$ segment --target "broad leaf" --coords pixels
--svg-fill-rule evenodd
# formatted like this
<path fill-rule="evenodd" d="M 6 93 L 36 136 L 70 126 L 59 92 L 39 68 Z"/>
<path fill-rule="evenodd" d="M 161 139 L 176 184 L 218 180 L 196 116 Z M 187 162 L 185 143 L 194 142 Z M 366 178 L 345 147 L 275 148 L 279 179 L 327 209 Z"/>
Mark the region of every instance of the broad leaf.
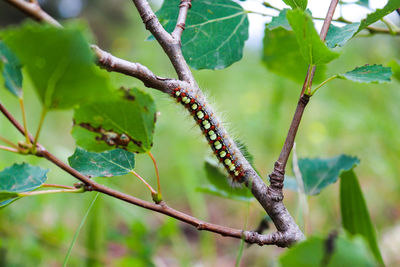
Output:
<path fill-rule="evenodd" d="M 301 84 L 303 83 L 308 69 L 308 64 L 299 52 L 300 48 L 294 33 L 279 27 L 271 31 L 266 27 L 263 43 L 263 55 L 262 60 L 268 70 Z M 326 65 L 320 65 L 316 70 L 314 80 L 316 83 L 321 82 L 325 79 Z"/>
<path fill-rule="evenodd" d="M 331 184 L 335 183 L 342 172 L 349 170 L 359 163 L 359 159 L 357 157 L 353 157 L 346 155 L 341 155 L 336 157 L 323 159 L 317 158 L 311 159 L 307 158 L 303 159 L 299 159 L 298 163 L 302 176 L 304 184 L 304 189 L 306 194 L 311 195 L 316 195 L 320 193 L 323 189 Z"/>
<path fill-rule="evenodd" d="M 299 267 L 312 267 L 329 266 L 333 267 L 338 266 L 366 266 L 377 266 L 364 240 L 359 237 L 354 237 L 352 238 L 344 234 L 337 236 L 331 235 L 325 238 L 316 236 L 308 238 L 307 240 L 297 244 L 283 253 L 280 257 L 279 261 L 281 267 L 290 267 L 294 266 Z"/>
<path fill-rule="evenodd" d="M 77 170 L 83 174 L 89 177 L 106 177 L 119 176 L 127 174 L 133 170 L 135 165 L 135 157 L 134 153 L 121 149 L 116 149 L 99 153 L 89 152 L 79 147 L 77 148 L 72 156 L 68 158 L 70 166 Z"/>
<path fill-rule="evenodd" d="M 65 109 L 70 108 L 79 104 L 86 103 L 96 100 L 107 99 L 109 92 L 107 74 L 98 69 L 94 63 L 94 57 L 85 38 L 80 27 L 57 28 L 47 25 L 27 23 L 22 26 L 17 28 L 10 28 L 0 33 L 4 41 L 12 50 L 21 61 L 26 69 L 43 104 L 48 109 Z"/>
<path fill-rule="evenodd" d="M 243 54 L 244 43 L 248 38 L 248 30 L 249 24 L 247 14 L 240 5 L 230 0 L 197 0 L 192 2 L 192 6 L 188 13 L 185 30 L 182 36 L 182 43 L 183 55 L 190 66 L 195 69 L 222 69 L 241 59 Z M 172 32 L 175 26 L 178 15 L 180 0 L 169 0 L 163 2 L 161 9 L 156 13 L 164 27 L 168 32 Z"/>
<path fill-rule="evenodd" d="M 338 27 L 332 24 L 330 25 L 326 38 L 326 44 L 329 48 L 333 48 L 337 46 L 343 46 L 357 31 L 360 25 L 360 23 L 351 23 L 353 24 L 349 24 L 342 27 Z"/>
<path fill-rule="evenodd" d="M 74 128 L 83 128 L 78 131 L 74 130 L 73 135 L 76 141 L 77 145 L 87 150 L 98 151 L 111 150 L 115 148 L 123 148 L 131 152 L 142 153 L 150 150 L 152 146 L 152 141 L 155 124 L 156 114 L 156 108 L 153 98 L 148 94 L 134 87 L 128 91 L 124 90 L 120 91 L 115 97 L 111 97 L 108 101 L 92 103 L 82 106 L 75 110 L 74 118 L 75 124 Z"/>
<path fill-rule="evenodd" d="M 6 168 L 0 172 L 0 207 L 3 207 L 9 204 L 13 201 L 17 199 L 18 193 L 31 191 L 41 186 L 45 182 L 47 178 L 47 174 L 48 170 L 37 167 L 25 163 L 21 164 L 15 164 L 10 167 Z"/>
<path fill-rule="evenodd" d="M 375 12 L 368 14 L 366 18 L 362 20 L 359 28 L 357 32 L 357 33 L 364 29 L 373 23 L 377 22 L 377 21 L 396 10 L 398 8 L 400 8 L 400 0 L 389 0 L 387 4 L 381 9 L 377 9 Z"/>
<path fill-rule="evenodd" d="M 3 65 L 2 70 L 2 74 L 4 78 L 5 82 L 5 86 L 11 93 L 20 98 L 22 95 L 22 79 L 21 65 L 18 59 L 12 51 L 6 46 L 4 42 L 0 40 L 0 61 Z M 1 66 L 0 69 L 1 71 Z"/>
<path fill-rule="evenodd" d="M 206 160 L 205 164 L 205 168 L 208 181 L 212 184 L 202 186 L 198 188 L 198 191 L 226 198 L 243 201 L 251 201 L 254 199 L 249 189 L 245 186 L 241 187 L 237 187 L 237 185 L 232 185 L 229 181 L 230 178 L 225 174 L 221 172 L 220 168 L 214 163 Z"/>
<path fill-rule="evenodd" d="M 291 27 L 286 17 L 286 14 L 289 9 L 285 9 L 281 10 L 278 16 L 272 17 L 271 22 L 267 24 L 266 28 L 272 30 L 276 28 L 281 27 L 287 30 L 291 30 Z"/>
<path fill-rule="evenodd" d="M 356 176 L 352 169 L 341 174 L 340 189 L 340 202 L 342 218 L 342 225 L 347 231 L 353 235 L 362 235 L 367 240 L 372 251 L 378 261 L 383 265 L 383 260 L 378 245 L 375 232 L 366 204 L 365 200 Z"/>
<path fill-rule="evenodd" d="M 334 52 L 333 52 L 321 41 L 319 36 L 314 26 L 313 21 L 311 16 L 305 12 L 298 9 L 287 11 L 287 18 L 295 34 L 298 43 L 300 48 L 301 53 L 307 63 L 312 65 L 316 65 L 325 64 L 331 61 L 340 55 Z"/>
<path fill-rule="evenodd" d="M 393 75 L 393 77 L 397 79 L 399 82 L 400 80 L 400 62 L 397 60 L 393 60 L 389 62 L 388 66 L 392 69 Z"/>
<path fill-rule="evenodd" d="M 392 74 L 391 68 L 389 67 L 384 67 L 381 65 L 366 65 L 364 66 L 355 68 L 354 70 L 341 74 L 338 75 L 338 78 L 345 79 L 357 82 L 364 83 L 379 83 L 390 82 Z"/>
<path fill-rule="evenodd" d="M 283 0 L 284 3 L 288 5 L 294 9 L 299 8 L 302 10 L 305 10 L 307 6 L 307 0 Z"/>

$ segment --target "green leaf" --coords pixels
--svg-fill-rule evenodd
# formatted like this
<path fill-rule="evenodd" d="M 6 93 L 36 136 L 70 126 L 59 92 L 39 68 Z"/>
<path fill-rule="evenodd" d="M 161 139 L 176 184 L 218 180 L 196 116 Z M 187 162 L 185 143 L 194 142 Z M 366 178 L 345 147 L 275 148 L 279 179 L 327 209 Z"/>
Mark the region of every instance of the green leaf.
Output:
<path fill-rule="evenodd" d="M 399 81 L 400 81 L 400 62 L 397 60 L 393 60 L 389 62 L 388 66 L 392 69 L 393 75 L 393 77 Z"/>
<path fill-rule="evenodd" d="M 325 64 L 331 61 L 340 55 L 334 52 L 333 52 L 321 41 L 319 36 L 314 26 L 311 16 L 305 12 L 298 9 L 287 11 L 287 18 L 295 34 L 298 44 L 299 44 L 301 53 L 307 63 L 312 65 L 316 65 Z"/>
<path fill-rule="evenodd" d="M 190 66 L 195 69 L 222 69 L 227 67 L 242 58 L 243 53 L 244 43 L 248 38 L 248 30 L 249 24 L 247 14 L 240 5 L 230 0 L 220 0 L 216 1 L 204 0 L 197 0 L 192 2 L 192 6 L 188 13 L 185 30 L 182 36 L 182 48 L 184 57 Z M 175 26 L 178 15 L 180 0 L 169 0 L 163 2 L 161 9 L 156 13 L 165 29 L 169 32 L 172 32 Z"/>
<path fill-rule="evenodd" d="M 47 178 L 47 174 L 48 170 L 38 167 L 30 165 L 26 163 L 20 164 L 15 164 L 7 168 L 0 172 L 0 207 L 4 207 L 17 199 L 18 193 L 32 191 L 39 187 L 45 182 Z"/>
<path fill-rule="evenodd" d="M 12 50 L 21 61 L 28 72 L 41 101 L 47 109 L 68 109 L 80 104 L 103 99 L 107 99 L 109 92 L 108 75 L 97 68 L 94 63 L 94 57 L 90 48 L 84 37 L 81 27 L 73 26 L 65 28 L 56 28 L 49 25 L 39 24 L 27 23 L 22 26 L 17 28 L 10 28 L 0 33 L 4 41 Z M 29 39 L 29 45 L 26 44 Z"/>
<path fill-rule="evenodd" d="M 320 193 L 320 191 L 331 184 L 335 183 L 342 172 L 352 169 L 355 165 L 359 164 L 359 160 L 357 157 L 353 157 L 346 155 L 341 155 L 336 157 L 323 159 L 317 158 L 311 159 L 307 158 L 303 159 L 299 159 L 298 163 L 302 176 L 304 184 L 305 193 L 308 195 L 316 195 Z"/>
<path fill-rule="evenodd" d="M 281 10 L 278 16 L 272 17 L 271 22 L 265 27 L 271 30 L 275 29 L 276 28 L 281 27 L 287 30 L 291 30 L 291 27 L 286 17 L 286 14 L 289 9 L 285 9 Z"/>
<path fill-rule="evenodd" d="M 327 238 L 318 237 L 318 236 L 309 237 L 307 240 L 297 244 L 285 251 L 280 257 L 279 261 L 281 267 L 290 267 L 294 266 L 299 267 L 343 266 L 341 267 L 362 266 L 377 266 L 364 240 L 360 237 L 350 237 L 344 234 L 342 234 L 336 237 L 332 235 Z"/>
<path fill-rule="evenodd" d="M 197 189 L 198 191 L 218 196 L 231 199 L 243 201 L 250 201 L 254 200 L 254 199 L 250 191 L 247 187 L 237 187 L 231 185 L 227 176 L 221 172 L 217 164 L 210 161 L 205 161 L 205 168 L 208 181 L 212 184 L 208 185 L 202 186 Z"/>
<path fill-rule="evenodd" d="M 90 151 L 98 151 L 111 150 L 115 148 L 123 148 L 131 152 L 142 153 L 149 151 L 152 146 L 152 141 L 156 117 L 156 108 L 153 98 L 148 94 L 136 88 L 119 91 L 116 96 L 112 96 L 108 101 L 92 103 L 82 106 L 75 110 L 74 118 L 75 124 L 74 128 L 83 128 L 79 130 L 74 129 L 73 134 L 78 146 Z"/>
<path fill-rule="evenodd" d="M 282 76 L 290 79 L 300 84 L 304 82 L 308 67 L 308 64 L 299 52 L 300 48 L 294 33 L 292 31 L 288 31 L 283 28 L 277 28 L 271 31 L 266 27 L 263 42 L 263 55 L 262 60 L 268 70 Z M 316 70 L 314 81 L 317 83 L 325 80 L 326 65 L 320 65 Z"/>
<path fill-rule="evenodd" d="M 342 218 L 342 225 L 347 231 L 353 235 L 362 235 L 367 240 L 372 251 L 378 261 L 383 265 L 383 260 L 378 245 L 375 232 L 366 204 L 365 200 L 356 176 L 352 169 L 341 174 L 340 189 L 340 202 Z"/>
<path fill-rule="evenodd" d="M 373 23 L 377 22 L 377 21 L 396 10 L 398 8 L 400 8 L 400 0 L 389 0 L 387 4 L 381 9 L 376 9 L 375 12 L 368 14 L 366 18 L 362 20 L 359 28 L 356 33 L 357 33 L 364 29 Z"/>
<path fill-rule="evenodd" d="M 106 177 L 119 176 L 127 174 L 134 169 L 135 163 L 135 155 L 131 152 L 126 151 L 122 149 L 115 149 L 110 151 L 106 151 L 101 153 L 89 152 L 79 147 L 77 147 L 73 155 L 70 157 L 68 159 L 70 166 L 77 170 L 83 174 L 89 177 Z"/>
<path fill-rule="evenodd" d="M 357 31 L 360 25 L 360 23 L 351 23 L 353 24 L 349 24 L 342 27 L 338 27 L 332 24 L 330 25 L 326 38 L 326 44 L 329 48 L 333 48 L 337 46 L 343 46 Z"/>
<path fill-rule="evenodd" d="M 0 61 L 3 65 L 2 74 L 4 78 L 5 82 L 5 86 L 11 93 L 20 98 L 22 95 L 22 78 L 23 80 L 21 69 L 21 65 L 18 59 L 12 51 L 6 46 L 4 42 L 0 40 Z"/>
<path fill-rule="evenodd" d="M 363 65 L 365 66 L 355 68 L 354 70 L 341 74 L 338 75 L 338 78 L 345 79 L 357 82 L 364 83 L 381 83 L 390 82 L 392 74 L 391 68 L 389 67 L 384 67 L 381 65 Z"/>
<path fill-rule="evenodd" d="M 307 0 L 283 0 L 283 2 L 291 7 L 292 7 L 292 9 L 300 8 L 301 10 L 305 10 L 307 6 Z"/>

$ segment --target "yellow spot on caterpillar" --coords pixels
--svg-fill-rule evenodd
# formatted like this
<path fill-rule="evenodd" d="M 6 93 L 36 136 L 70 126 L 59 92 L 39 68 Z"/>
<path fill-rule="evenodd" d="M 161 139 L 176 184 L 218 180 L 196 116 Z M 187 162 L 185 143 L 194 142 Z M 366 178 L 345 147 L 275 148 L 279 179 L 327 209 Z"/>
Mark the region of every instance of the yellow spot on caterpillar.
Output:
<path fill-rule="evenodd" d="M 222 144 L 218 141 L 217 140 L 214 144 L 214 147 L 218 150 L 222 148 Z"/>
<path fill-rule="evenodd" d="M 232 171 L 235 169 L 234 163 L 233 165 L 232 163 L 229 167 L 229 170 Z"/>
<path fill-rule="evenodd" d="M 196 110 L 198 106 L 197 104 L 194 104 L 191 106 L 192 110 Z"/>
<path fill-rule="evenodd" d="M 238 176 L 239 174 L 238 170 L 237 172 L 236 170 L 234 173 L 235 176 Z"/>
<path fill-rule="evenodd" d="M 212 140 L 216 140 L 217 136 L 218 135 L 214 134 L 210 136 L 211 141 Z"/>
<path fill-rule="evenodd" d="M 181 92 L 179 91 L 178 90 L 175 94 L 175 96 L 178 96 L 176 97 L 180 96 Z"/>
<path fill-rule="evenodd" d="M 188 97 L 184 96 L 186 97 L 184 97 L 180 100 L 184 103 L 186 103 L 186 102 L 188 99 Z M 190 100 L 189 99 L 189 101 L 190 101 Z"/>
<path fill-rule="evenodd" d="M 204 117 L 204 113 L 202 111 L 198 111 L 196 115 L 197 115 L 198 119 L 202 119 Z"/>
<path fill-rule="evenodd" d="M 216 133 L 212 130 L 211 129 L 208 133 L 209 136 L 210 134 L 210 136 L 215 134 Z"/>
<path fill-rule="evenodd" d="M 227 153 L 225 152 L 227 151 L 221 151 L 219 154 L 220 157 L 223 158 L 225 157 Z"/>
<path fill-rule="evenodd" d="M 232 162 L 231 161 L 230 159 L 225 159 L 224 162 L 226 166 L 230 166 Z"/>
<path fill-rule="evenodd" d="M 205 124 L 204 127 L 207 131 L 211 126 L 209 123 L 207 124 Z"/>

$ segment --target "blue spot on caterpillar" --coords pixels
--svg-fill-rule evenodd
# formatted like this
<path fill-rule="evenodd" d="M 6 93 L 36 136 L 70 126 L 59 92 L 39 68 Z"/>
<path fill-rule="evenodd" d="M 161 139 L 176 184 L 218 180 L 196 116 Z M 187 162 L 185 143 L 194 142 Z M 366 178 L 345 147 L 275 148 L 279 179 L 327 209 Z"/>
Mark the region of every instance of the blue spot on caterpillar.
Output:
<path fill-rule="evenodd" d="M 222 163 L 229 174 L 235 182 L 243 182 L 244 174 L 243 168 L 237 161 L 228 144 L 221 135 L 218 130 L 218 125 L 215 125 L 212 119 L 212 114 L 208 114 L 208 113 L 200 101 L 196 97 L 191 95 L 186 91 L 178 87 L 173 90 L 171 94 L 173 97 L 187 109 L 188 109 L 192 116 L 196 121 L 202 131 L 218 160 Z"/>

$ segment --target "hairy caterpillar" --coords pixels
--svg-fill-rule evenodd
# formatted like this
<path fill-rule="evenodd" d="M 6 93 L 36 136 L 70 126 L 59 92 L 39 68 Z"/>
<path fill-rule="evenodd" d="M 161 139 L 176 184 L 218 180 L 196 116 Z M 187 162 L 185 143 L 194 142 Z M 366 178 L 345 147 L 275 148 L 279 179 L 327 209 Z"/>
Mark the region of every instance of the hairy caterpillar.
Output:
<path fill-rule="evenodd" d="M 224 166 L 227 171 L 234 182 L 242 182 L 245 174 L 244 172 L 243 165 L 236 156 L 239 152 L 232 145 L 232 141 L 227 138 L 227 134 L 220 129 L 219 124 L 216 120 L 211 109 L 207 107 L 204 100 L 200 97 L 187 90 L 184 90 L 179 87 L 172 90 L 171 95 L 188 110 L 196 121 L 206 138 L 214 153 L 218 159 Z"/>

